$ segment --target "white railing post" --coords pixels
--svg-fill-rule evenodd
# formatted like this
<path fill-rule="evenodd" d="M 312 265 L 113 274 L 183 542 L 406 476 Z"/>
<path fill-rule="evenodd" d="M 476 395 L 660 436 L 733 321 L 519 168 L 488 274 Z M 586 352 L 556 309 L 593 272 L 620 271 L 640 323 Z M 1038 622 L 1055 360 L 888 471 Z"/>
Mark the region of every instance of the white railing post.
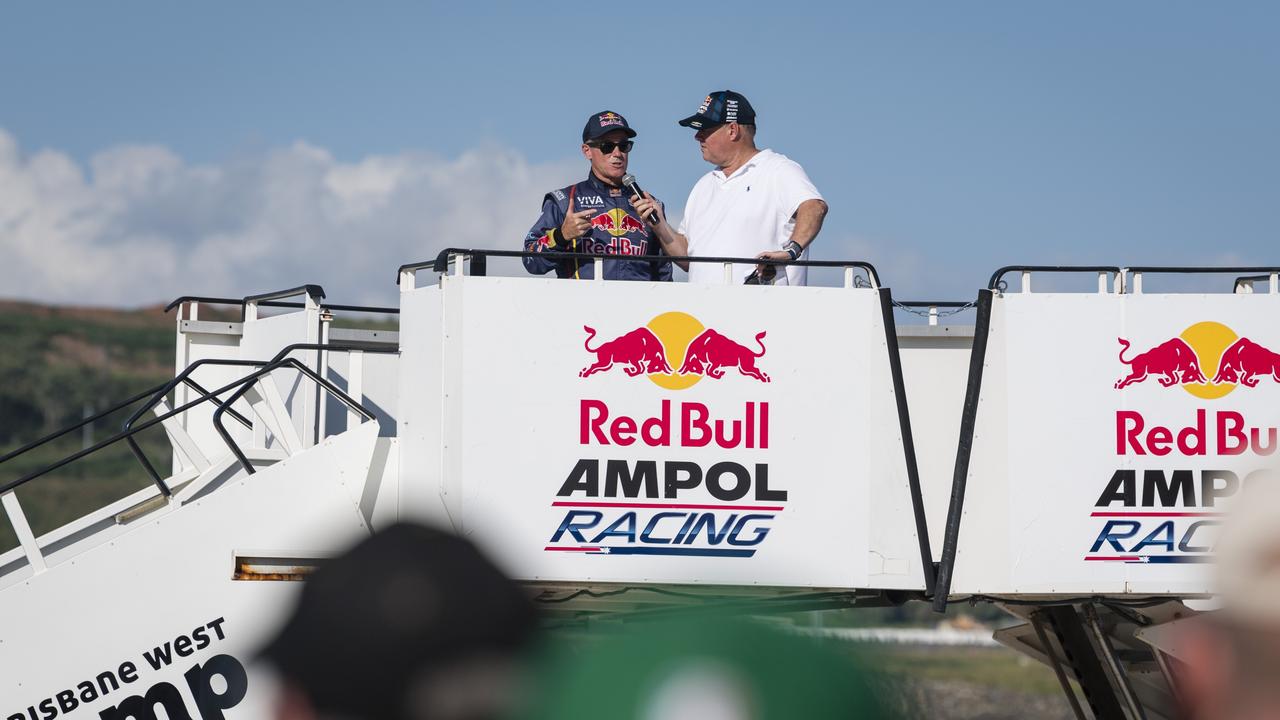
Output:
<path fill-rule="evenodd" d="M 938 325 L 938 306 L 930 306 L 929 311 L 929 320 L 928 324 L 931 326 L 935 326 Z"/>
<path fill-rule="evenodd" d="M 723 277 L 725 286 L 733 284 L 733 263 L 723 263 L 724 272 Z"/>
<path fill-rule="evenodd" d="M 850 288 L 854 286 L 855 269 L 851 266 L 846 266 L 844 269 L 844 287 Z"/>
<path fill-rule="evenodd" d="M 1098 294 L 1106 294 L 1108 285 L 1107 278 L 1107 273 L 1104 271 L 1098 273 Z"/>
<path fill-rule="evenodd" d="M 1269 290 L 1270 294 L 1275 294 L 1280 293 L 1280 273 L 1272 272 L 1269 276 Z"/>
<path fill-rule="evenodd" d="M 603 281 L 604 277 L 604 259 L 599 256 L 593 259 L 593 268 L 594 280 L 599 281 Z"/>
<path fill-rule="evenodd" d="M 1132 290 L 1133 294 L 1142 294 L 1142 273 L 1136 271 L 1133 275 L 1133 286 Z"/>
<path fill-rule="evenodd" d="M 350 350 L 348 354 L 348 373 L 347 394 L 357 403 L 363 405 L 363 350 Z M 347 429 L 351 429 L 360 423 L 362 416 L 356 410 L 348 408 L 347 413 L 348 420 Z"/>
<path fill-rule="evenodd" d="M 43 572 L 48 568 L 45 560 L 25 515 L 13 490 L 0 496 L 2 503 L 12 527 L 34 572 L 38 574 Z"/>
<path fill-rule="evenodd" d="M 416 270 L 401 270 L 399 286 L 401 293 L 409 292 L 416 289 Z"/>
<path fill-rule="evenodd" d="M 1021 273 L 1021 292 L 1026 293 L 1031 293 L 1031 274 L 1028 270 Z"/>
<path fill-rule="evenodd" d="M 465 256 L 461 254 L 453 254 L 454 270 L 454 276 L 463 276 L 464 274 Z"/>

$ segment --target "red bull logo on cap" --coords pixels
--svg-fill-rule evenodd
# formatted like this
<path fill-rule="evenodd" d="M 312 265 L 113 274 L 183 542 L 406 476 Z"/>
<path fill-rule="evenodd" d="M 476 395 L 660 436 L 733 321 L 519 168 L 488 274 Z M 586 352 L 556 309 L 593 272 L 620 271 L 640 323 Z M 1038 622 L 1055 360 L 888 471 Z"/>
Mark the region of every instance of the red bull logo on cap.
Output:
<path fill-rule="evenodd" d="M 1121 347 L 1119 361 L 1129 367 L 1128 374 L 1115 382 L 1115 388 L 1120 390 L 1153 377 L 1163 388 L 1178 385 L 1200 399 L 1217 399 L 1233 391 L 1237 386 L 1256 387 L 1262 378 L 1268 376 L 1280 383 L 1280 354 L 1246 337 L 1242 337 L 1226 325 L 1212 321 L 1204 321 L 1189 326 L 1178 336 L 1157 344 L 1126 359 L 1126 355 L 1130 350 L 1130 341 L 1118 337 Z"/>
<path fill-rule="evenodd" d="M 687 313 L 672 311 L 654 317 L 646 325 L 592 346 L 596 333 L 595 329 L 583 326 L 588 335 L 583 345 L 587 352 L 595 354 L 595 361 L 582 369 L 578 375 L 584 379 L 617 366 L 630 378 L 643 374 L 664 389 L 679 390 L 689 388 L 706 376 L 719 381 L 729 370 L 737 370 L 737 375 L 766 383 L 770 382 L 770 376 L 755 364 L 767 352 L 764 344 L 765 330 L 754 335 L 756 348 L 742 344 L 713 328 L 707 328 L 698 319 Z"/>

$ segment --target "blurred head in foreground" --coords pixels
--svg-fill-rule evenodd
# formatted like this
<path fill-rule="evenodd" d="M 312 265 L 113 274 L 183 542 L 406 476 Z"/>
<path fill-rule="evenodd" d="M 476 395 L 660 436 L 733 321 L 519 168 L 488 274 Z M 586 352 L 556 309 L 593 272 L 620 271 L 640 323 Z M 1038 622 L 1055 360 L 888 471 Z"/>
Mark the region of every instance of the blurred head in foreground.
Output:
<path fill-rule="evenodd" d="M 1184 635 L 1186 670 L 1183 684 L 1190 716 L 1206 720 L 1280 717 L 1280 482 L 1269 476 L 1246 485 L 1225 522 L 1216 549 L 1217 588 L 1222 605 L 1221 609 L 1198 618 Z"/>
<path fill-rule="evenodd" d="M 539 673 L 539 696 L 522 720 L 590 720 L 607 717 L 616 720 L 780 720 L 875 719 L 887 717 L 874 697 L 863 668 L 846 654 L 809 638 L 788 634 L 755 623 L 694 618 L 662 623 L 635 623 L 616 635 L 586 640 L 587 647 L 576 652 L 561 649 L 562 656 L 546 663 Z"/>
<path fill-rule="evenodd" d="M 261 653 L 281 674 L 284 688 L 276 715 L 283 720 L 338 718 L 353 720 L 484 720 L 505 714 L 518 681 L 521 654 L 536 628 L 535 610 L 521 589 L 499 572 L 473 545 L 455 535 L 416 525 L 400 524 L 384 529 L 318 569 L 303 585 L 297 606 L 281 632 Z"/>

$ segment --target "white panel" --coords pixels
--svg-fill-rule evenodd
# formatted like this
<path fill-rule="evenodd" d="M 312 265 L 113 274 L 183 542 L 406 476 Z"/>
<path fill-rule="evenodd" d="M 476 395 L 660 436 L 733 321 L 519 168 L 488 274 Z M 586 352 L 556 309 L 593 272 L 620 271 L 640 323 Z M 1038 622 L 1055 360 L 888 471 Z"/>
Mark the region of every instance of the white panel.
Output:
<path fill-rule="evenodd" d="M 241 347 L 241 358 L 252 360 L 269 360 L 285 347 L 292 344 L 318 341 L 318 324 L 307 321 L 311 314 L 304 311 L 298 311 L 245 322 Z M 292 417 L 299 436 L 305 441 L 314 435 L 314 416 L 308 416 L 306 409 L 314 405 L 316 383 L 293 369 L 276 370 L 271 375 Z M 316 350 L 295 351 L 292 356 L 308 367 L 316 367 Z"/>
<path fill-rule="evenodd" d="M 921 489 L 934 561 L 939 561 L 954 470 L 972 341 L 972 326 L 939 326 L 932 328 L 912 326 L 899 329 L 899 348 L 921 484 Z M 919 331 L 936 331 L 929 335 L 905 335 L 907 329 Z"/>
<path fill-rule="evenodd" d="M 175 375 L 185 370 L 190 364 L 203 359 L 232 360 L 240 358 L 240 339 L 239 324 L 225 323 L 227 331 L 235 330 L 234 334 L 211 333 L 186 331 L 182 334 L 186 341 L 187 361 L 179 357 L 175 371 Z M 213 428 L 212 415 L 216 407 L 210 402 L 206 402 L 177 416 L 192 439 L 206 456 L 212 459 L 228 452 L 226 444 Z M 203 365 L 192 373 L 191 378 L 206 389 L 212 391 L 244 375 L 243 368 L 209 365 Z M 226 426 L 238 443 L 247 443 L 250 435 L 235 420 L 228 418 Z M 197 393 L 181 385 L 177 391 L 178 405 L 197 399 Z M 242 402 L 236 407 L 244 414 L 248 412 L 248 406 Z"/>
<path fill-rule="evenodd" d="M 430 497 L 434 487 L 454 525 L 490 549 L 508 571 L 520 578 L 544 580 L 754 584 L 779 586 L 920 588 L 922 578 L 878 295 L 870 290 L 819 288 L 754 288 L 636 283 L 572 283 L 547 279 L 447 277 L 441 286 L 402 294 L 400 465 L 402 513 L 440 516 L 440 503 Z M 583 370 L 608 353 L 600 346 L 652 325 L 653 339 L 667 342 L 671 375 L 654 375 L 658 380 L 679 379 L 685 344 L 706 328 L 722 334 L 724 347 L 769 376 L 770 383 L 727 366 L 721 379 L 690 372 L 687 389 L 663 388 L 645 372 L 629 377 L 621 363 L 582 378 Z M 737 483 L 725 475 L 719 496 L 702 485 L 667 493 L 664 473 L 676 462 L 692 463 L 704 477 L 719 463 L 733 463 L 753 476 L 745 496 L 730 492 Z M 751 417 L 753 439 L 698 447 L 684 440 L 681 419 L 685 410 L 740 427 Z M 639 424 L 662 415 L 665 400 L 670 412 L 668 444 L 639 442 L 620 447 L 609 434 L 608 425 L 624 415 Z M 629 474 L 646 462 L 655 462 L 656 488 L 609 492 L 610 461 L 623 461 Z M 596 488 L 563 489 L 580 461 L 599 468 Z M 582 414 L 598 417 L 607 408 L 604 446 L 590 429 L 582 442 Z M 768 448 L 760 446 L 767 406 Z M 577 513 L 573 528 L 559 531 L 571 513 Z M 767 491 L 757 490 L 760 474 L 767 474 Z M 666 327 L 658 317 L 681 312 Z M 754 336 L 765 331 L 763 355 Z M 597 330 L 590 341 L 583 325 Z"/>
<path fill-rule="evenodd" d="M 1217 526 L 1240 480 L 1274 465 L 1275 429 L 1280 423 L 1276 369 L 1280 358 L 1266 348 L 1280 346 L 1280 330 L 1274 321 L 1280 300 L 1266 295 L 1011 295 L 996 299 L 992 325 L 993 334 L 969 486 L 954 593 L 1208 593 L 1208 562 Z M 1242 354 L 1261 373 L 1254 388 L 1217 375 L 1219 356 L 1242 337 L 1253 341 Z M 1239 426 L 1259 429 L 1260 444 L 1238 451 Z M 1191 368 L 1194 362 L 1205 382 L 1182 383 L 1189 375 L 1164 376 L 1164 369 Z M 991 507 L 999 507 L 1009 519 L 1004 533 Z M 1132 343 L 1121 362 L 1119 337 Z M 1120 390 L 1114 386 L 1132 375 L 1134 381 Z M 1238 357 L 1244 344 L 1225 352 Z M 1141 421 L 1142 431 L 1129 433 Z"/>
<path fill-rule="evenodd" d="M 407 519 L 418 519 L 448 527 L 450 522 L 443 506 L 441 493 L 442 477 L 441 441 L 443 410 L 442 377 L 442 295 L 439 287 L 425 287 L 401 293 L 401 315 L 399 379 L 401 409 L 398 417 L 399 473 L 398 491 L 401 516 Z"/>
<path fill-rule="evenodd" d="M 141 695 L 161 681 L 177 687 L 192 718 L 199 716 L 184 673 L 223 654 L 248 669 L 248 695 L 225 715 L 229 718 L 269 718 L 272 704 L 270 677 L 249 661 L 281 621 L 300 583 L 232 580 L 236 550 L 244 548 L 269 548 L 286 556 L 312 557 L 330 555 L 367 535 L 368 529 L 344 485 L 361 482 L 368 470 L 377 432 L 371 424 L 249 476 L 237 477 L 207 496 L 174 510 L 144 516 L 130 525 L 129 530 L 29 580 L 0 590 L 0 605 L 6 616 L 29 621 L 5 623 L 0 652 L 0 709 L 7 718 L 43 701 L 130 663 L 137 676 L 99 699 L 78 703 L 73 717 L 94 717 L 128 697 Z M 145 656 L 168 642 L 170 663 L 154 669 Z M 192 639 L 198 627 L 203 638 L 194 637 L 194 644 L 179 654 L 173 643 L 180 635 Z M 57 661 L 32 661 L 47 656 L 56 647 Z M 33 623 L 32 618 L 57 618 Z"/>

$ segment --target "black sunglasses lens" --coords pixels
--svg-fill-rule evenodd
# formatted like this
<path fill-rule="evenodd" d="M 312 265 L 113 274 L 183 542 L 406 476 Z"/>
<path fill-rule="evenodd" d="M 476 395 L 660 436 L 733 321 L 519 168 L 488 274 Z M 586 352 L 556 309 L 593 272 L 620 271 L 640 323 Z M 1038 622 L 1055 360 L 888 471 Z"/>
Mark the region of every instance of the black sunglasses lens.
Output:
<path fill-rule="evenodd" d="M 605 142 L 595 145 L 602 153 L 607 155 L 612 153 L 617 148 L 621 148 L 622 152 L 629 153 L 633 146 L 633 141 L 627 140 L 618 143 L 612 142 Z"/>

